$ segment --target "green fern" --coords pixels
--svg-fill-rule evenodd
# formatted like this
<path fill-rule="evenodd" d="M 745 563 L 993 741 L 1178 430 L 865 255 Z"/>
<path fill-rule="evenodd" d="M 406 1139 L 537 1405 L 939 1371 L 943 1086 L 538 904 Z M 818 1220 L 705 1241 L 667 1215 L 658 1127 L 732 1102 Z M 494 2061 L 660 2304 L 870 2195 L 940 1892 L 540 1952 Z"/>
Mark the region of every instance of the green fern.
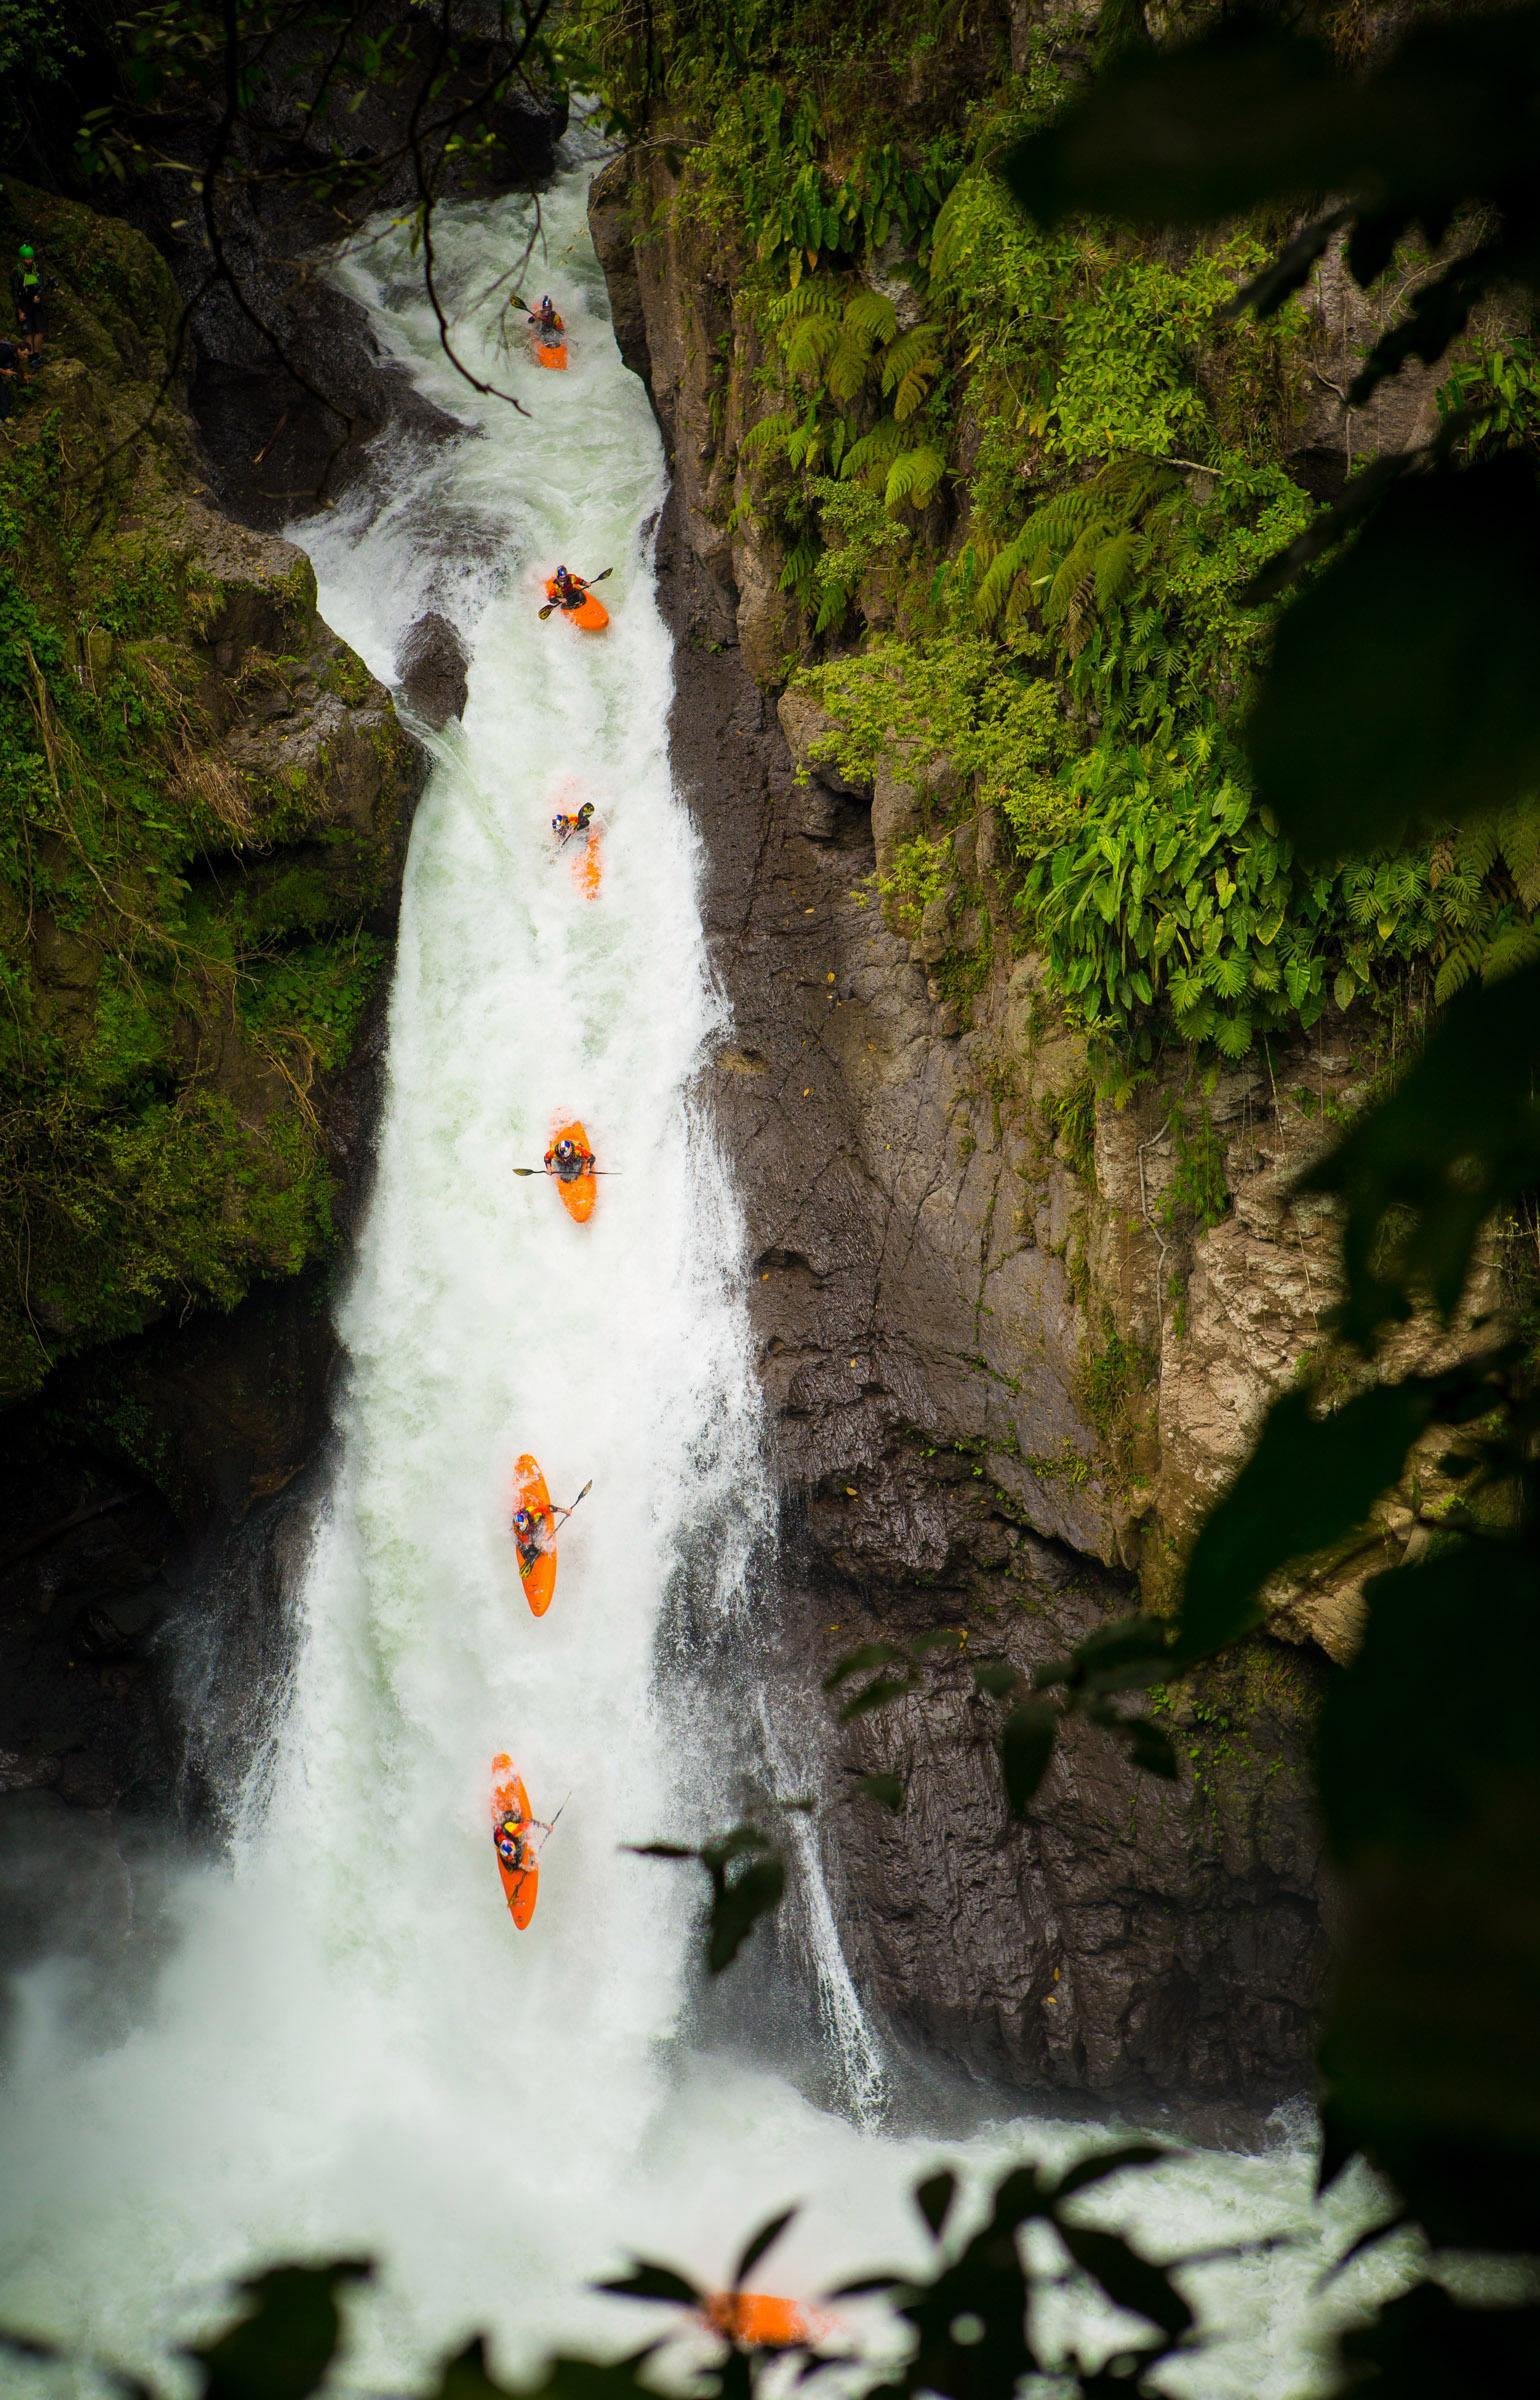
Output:
<path fill-rule="evenodd" d="M 895 420 L 903 424 L 919 409 L 942 364 L 939 345 L 943 329 L 936 323 L 922 323 L 889 342 L 882 361 L 882 392 L 893 395 Z"/>
<path fill-rule="evenodd" d="M 743 437 L 739 447 L 740 456 L 752 457 L 774 450 L 784 451 L 788 440 L 800 422 L 794 411 L 779 411 L 758 421 Z"/>
<path fill-rule="evenodd" d="M 893 418 L 887 418 L 853 443 L 845 453 L 838 470 L 843 479 L 851 480 L 877 476 L 885 480 L 887 471 L 903 446 L 902 430 Z"/>
<path fill-rule="evenodd" d="M 810 593 L 820 552 L 820 546 L 816 538 L 806 536 L 788 551 L 778 581 L 779 590 L 803 597 Z"/>
<path fill-rule="evenodd" d="M 946 460 L 943 452 L 933 445 L 923 445 L 915 449 L 902 451 L 894 458 L 888 471 L 884 494 L 884 505 L 891 512 L 902 506 L 925 507 L 935 494 L 946 471 Z"/>
<path fill-rule="evenodd" d="M 1521 921 L 1505 927 L 1489 945 L 1481 961 L 1482 981 L 1495 981 L 1540 959 L 1540 929 L 1530 922 Z"/>
<path fill-rule="evenodd" d="M 793 287 L 770 302 L 768 312 L 773 322 L 780 328 L 792 326 L 809 316 L 838 317 L 841 307 L 841 289 L 837 282 L 826 276 L 807 276 Z"/>
<path fill-rule="evenodd" d="M 866 340 L 869 346 L 893 342 L 897 331 L 896 308 L 888 295 L 867 286 L 860 286 L 844 304 L 844 321 L 847 328 Z"/>
<path fill-rule="evenodd" d="M 827 369 L 840 344 L 840 325 L 835 317 L 820 312 L 805 314 L 797 319 L 784 345 L 785 363 L 789 374 L 798 377 L 820 374 Z"/>
<path fill-rule="evenodd" d="M 1045 624 L 1061 630 L 1066 653 L 1073 661 L 1090 643 L 1098 617 L 1128 595 L 1153 554 L 1181 489 L 1179 476 L 1159 461 L 1136 458 L 1114 461 L 1086 483 L 1060 491 L 1038 508 L 996 555 L 974 594 L 973 609 L 980 623 L 1016 625 L 1035 604 Z M 1161 663 L 1157 647 L 1165 638 L 1158 610 L 1133 614 L 1121 652 L 1128 674 L 1141 640 L 1153 646 L 1149 658 L 1141 663 L 1146 680 Z"/>
<path fill-rule="evenodd" d="M 1540 910 L 1540 808 L 1531 798 L 1511 803 L 1499 813 L 1496 824 L 1502 852 L 1517 893 L 1526 909 Z"/>

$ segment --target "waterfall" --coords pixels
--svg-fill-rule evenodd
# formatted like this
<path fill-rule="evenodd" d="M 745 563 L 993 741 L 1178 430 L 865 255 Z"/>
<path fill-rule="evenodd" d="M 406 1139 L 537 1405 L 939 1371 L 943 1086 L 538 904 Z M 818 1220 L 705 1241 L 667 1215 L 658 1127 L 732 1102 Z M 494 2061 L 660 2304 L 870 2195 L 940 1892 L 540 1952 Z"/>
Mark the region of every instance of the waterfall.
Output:
<path fill-rule="evenodd" d="M 435 219 L 439 280 L 462 357 L 529 412 L 472 392 L 443 355 L 406 229 L 380 230 L 336 268 L 405 374 L 462 427 L 456 437 L 393 436 L 357 495 L 302 527 L 328 621 L 387 678 L 407 629 L 430 607 L 455 623 L 471 660 L 464 724 L 429 737 L 433 761 L 406 872 L 376 1182 L 339 1319 L 346 1362 L 334 1472 L 292 1600 L 291 1661 L 222 1862 L 172 1877 L 157 1986 L 129 2036 L 103 2051 L 72 2030 L 73 1995 L 52 1968 L 29 1977 L 0 2123 L 8 2169 L 0 2214 L 0 2315 L 149 2364 L 222 2308 L 221 2279 L 269 2257 L 374 2252 L 382 2278 L 354 2307 L 354 2370 L 401 2386 L 423 2359 L 485 2325 L 505 2365 L 590 2340 L 616 2347 L 657 2326 L 588 2288 L 635 2247 L 720 2279 L 746 2232 L 779 2204 L 810 2204 L 763 2272 L 805 2293 L 855 2269 L 924 2255 L 907 2189 L 942 2149 L 873 2131 L 885 2069 L 846 1967 L 812 1838 L 798 1835 L 814 1961 L 808 2032 L 835 2044 L 850 2108 L 822 2113 L 770 2070 L 690 2042 L 699 1875 L 632 1855 L 626 1845 L 710 1824 L 712 1751 L 783 1755 L 751 1676 L 715 1678 L 719 1740 L 697 1745 L 671 1686 L 689 1670 L 688 1642 L 659 1639 L 683 1556 L 720 1662 L 754 1552 L 772 1523 L 743 1290 L 740 1219 L 695 1078 L 724 1025 L 700 927 L 697 842 L 669 770 L 670 645 L 655 599 L 649 537 L 665 492 L 661 446 L 643 387 L 620 365 L 584 213 L 590 166 L 579 156 L 540 201 L 444 208 Z M 1304 2216 L 1310 2162 L 1290 2148 L 1265 2158 L 1205 2156 L 1137 2195 L 1139 2231 L 1163 2250 Z M 1208 2272 L 1206 2289 L 1246 2345 L 1173 2374 L 1171 2388 L 1262 2399 L 1295 2387 L 1309 2255 Z M 489 1759 L 511 1751 L 552 1834 L 533 1927 L 517 1935 L 502 1901 L 488 1831 Z M 537 1622 L 524 1604 L 508 1529 L 513 1457 L 537 1453 L 559 1502 L 594 1484 L 563 1537 L 555 1605 Z M 581 1117 L 608 1175 L 591 1225 L 570 1223 L 545 1179 L 519 1180 L 563 1117 Z M 556 295 L 571 334 L 568 373 L 542 373 L 503 314 L 512 274 Z M 587 798 L 603 825 L 603 892 L 586 900 L 547 831 L 552 812 Z M 602 639 L 536 613 L 556 561 L 605 582 L 613 622 Z M 1084 2130 L 1018 2120 L 944 2147 L 985 2169 L 1022 2148 L 1064 2157 Z"/>

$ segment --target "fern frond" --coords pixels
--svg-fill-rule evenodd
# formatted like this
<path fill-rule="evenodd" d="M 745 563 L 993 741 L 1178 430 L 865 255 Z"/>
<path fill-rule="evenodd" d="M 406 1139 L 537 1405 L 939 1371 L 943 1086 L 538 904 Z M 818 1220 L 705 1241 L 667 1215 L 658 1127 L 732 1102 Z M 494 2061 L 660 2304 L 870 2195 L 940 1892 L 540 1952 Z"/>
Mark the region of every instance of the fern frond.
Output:
<path fill-rule="evenodd" d="M 882 390 L 894 395 L 894 416 L 902 424 L 917 411 L 941 366 L 941 328 L 935 323 L 924 323 L 898 336 L 887 346 L 882 363 Z"/>
<path fill-rule="evenodd" d="M 841 304 L 841 288 L 830 277 L 806 276 L 794 287 L 770 302 L 769 315 L 779 327 L 791 326 L 809 316 L 838 316 Z"/>
<path fill-rule="evenodd" d="M 1145 534 L 1133 529 L 1123 529 L 1101 543 L 1095 553 L 1093 568 L 1096 599 L 1099 607 L 1105 609 L 1122 596 L 1133 580 L 1137 566 L 1147 554 L 1150 545 Z"/>
<path fill-rule="evenodd" d="M 832 315 L 810 314 L 798 320 L 785 344 L 785 360 L 788 371 L 795 376 L 814 374 L 826 368 L 839 344 L 839 325 Z"/>
<path fill-rule="evenodd" d="M 1065 554 L 1046 589 L 1043 604 L 1044 623 L 1067 623 L 1076 593 L 1092 581 L 1096 552 L 1106 541 L 1107 529 L 1104 521 L 1093 520 L 1081 532 Z"/>
<path fill-rule="evenodd" d="M 933 496 L 945 472 L 945 455 L 933 445 L 923 445 L 915 449 L 900 452 L 889 467 L 884 496 L 885 507 L 891 512 L 903 504 L 923 509 Z"/>
<path fill-rule="evenodd" d="M 1006 608 L 1014 587 L 1028 566 L 1031 554 L 1026 529 L 997 551 L 980 580 L 973 597 L 974 615 L 984 625 L 992 624 Z"/>
<path fill-rule="evenodd" d="M 882 292 L 864 286 L 857 289 L 845 303 L 844 322 L 847 329 L 866 341 L 869 349 L 879 343 L 886 344 L 894 341 L 897 331 L 896 309 L 892 300 Z"/>
<path fill-rule="evenodd" d="M 1525 907 L 1532 910 L 1540 909 L 1540 807 L 1534 799 L 1527 797 L 1506 805 L 1498 815 L 1497 826 L 1503 856 L 1516 889 Z"/>
<path fill-rule="evenodd" d="M 739 446 L 740 456 L 752 456 L 776 448 L 784 448 L 787 439 L 800 421 L 793 411 L 781 411 L 761 419 L 744 434 Z"/>
<path fill-rule="evenodd" d="M 1484 982 L 1495 981 L 1540 959 L 1540 928 L 1529 922 L 1520 922 L 1509 926 L 1492 941 L 1481 960 L 1481 977 Z"/>
<path fill-rule="evenodd" d="M 1456 862 L 1478 880 L 1490 873 L 1499 856 L 1499 840 L 1497 823 L 1489 816 L 1469 822 L 1461 828 L 1456 845 Z"/>
<path fill-rule="evenodd" d="M 903 433 L 894 419 L 888 417 L 852 444 L 844 456 L 840 469 L 842 479 L 857 479 L 875 470 L 885 475 L 887 468 L 903 446 Z"/>
<path fill-rule="evenodd" d="M 835 628 L 843 621 L 850 604 L 850 592 L 844 584 L 832 581 L 827 584 L 814 620 L 813 631 L 816 636 Z"/>
<path fill-rule="evenodd" d="M 1465 937 L 1452 949 L 1439 968 L 1434 981 L 1434 1000 L 1441 1007 L 1468 983 L 1481 961 L 1481 946 L 1473 937 Z"/>
<path fill-rule="evenodd" d="M 798 592 L 803 590 L 812 580 L 820 553 L 820 545 L 816 539 L 807 538 L 794 545 L 787 554 L 778 581 L 778 588 L 784 592 Z"/>

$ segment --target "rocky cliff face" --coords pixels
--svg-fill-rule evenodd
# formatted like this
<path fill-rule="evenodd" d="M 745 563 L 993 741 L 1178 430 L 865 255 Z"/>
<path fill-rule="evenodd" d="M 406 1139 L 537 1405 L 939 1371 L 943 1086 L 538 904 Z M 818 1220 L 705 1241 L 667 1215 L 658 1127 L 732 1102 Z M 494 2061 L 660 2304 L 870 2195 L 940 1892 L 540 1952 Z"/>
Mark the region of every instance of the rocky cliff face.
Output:
<path fill-rule="evenodd" d="M 1155 1785 L 1094 1736 L 1071 1741 L 1024 1830 L 1007 1818 L 991 1747 L 994 1707 L 976 1696 L 966 1658 L 987 1652 L 1035 1667 L 1143 1593 L 1157 1602 L 1206 1504 L 1235 1466 L 1268 1399 L 1306 1363 L 1332 1292 L 1330 1225 L 1290 1190 L 1323 1126 L 1349 1104 L 1365 1068 L 1340 1035 L 1272 1045 L 1232 1072 L 1169 1072 L 1120 1110 L 1095 1099 L 1084 1049 L 1011 921 L 995 812 L 961 805 L 945 759 L 891 749 L 865 784 L 817 763 L 818 708 L 779 685 L 791 639 L 788 603 L 732 464 L 757 355 L 715 243 L 668 206 L 672 170 L 656 151 L 598 184 L 592 213 L 627 357 L 650 378 L 674 468 L 663 560 L 682 642 L 675 750 L 706 838 L 710 933 L 734 1009 L 734 1042 L 715 1064 L 716 1095 L 750 1219 L 761 1370 L 777 1429 L 794 1632 L 832 1786 L 883 1765 L 907 1776 L 906 1813 L 831 1810 L 830 1865 L 862 1990 L 879 2009 L 973 2064 L 1026 2082 L 1087 2090 L 1260 2096 L 1306 2077 L 1320 1958 L 1320 1865 L 1303 1769 L 1323 1659 L 1350 1641 L 1365 1557 L 1329 1565 L 1236 1668 L 1160 1702 L 1183 1764 L 1178 1786 Z M 940 1622 L 959 1628 L 967 1648 L 914 1698 L 840 1729 L 816 1691 L 817 1672 L 866 1637 L 904 1638 Z M 952 850 L 942 888 L 921 912 L 879 904 L 876 891 L 905 840 L 939 828 Z M 1397 1555 L 1411 1520 L 1390 1511 L 1374 1555 Z"/>
<path fill-rule="evenodd" d="M 359 1201 L 367 1168 L 385 967 L 420 760 L 383 690 L 320 620 L 310 564 L 290 543 L 219 514 L 169 364 L 176 305 L 167 273 L 140 235 L 70 204 L 9 186 L 5 214 L 39 242 L 53 283 L 47 363 L 7 426 L 0 495 L 8 587 L 0 697 L 12 783 L 1 907 L 9 1005 L 0 1200 L 18 1273 L 0 1308 L 5 1534 L 0 1546 L 0 1878 L 22 1877 L 15 1922 L 28 1939 L 40 1842 L 65 1804 L 92 1812 L 59 1841 L 113 1877 L 112 1813 L 206 1804 L 239 1761 L 242 1722 L 278 1638 L 276 1560 L 297 1531 L 295 1500 L 322 1436 L 332 1347 L 325 1302 L 326 1263 Z M 221 1707 L 181 1689 L 195 1653 L 163 1632 L 195 1600 L 204 1645 L 225 1642 Z"/>

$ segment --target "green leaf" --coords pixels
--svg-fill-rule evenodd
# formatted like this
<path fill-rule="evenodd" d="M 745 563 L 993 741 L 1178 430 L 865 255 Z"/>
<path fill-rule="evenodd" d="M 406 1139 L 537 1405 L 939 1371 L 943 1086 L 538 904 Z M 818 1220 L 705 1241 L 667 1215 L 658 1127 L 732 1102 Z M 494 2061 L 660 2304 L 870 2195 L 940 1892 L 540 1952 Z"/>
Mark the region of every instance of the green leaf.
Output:
<path fill-rule="evenodd" d="M 1194 2325 L 1193 2312 L 1162 2267 L 1140 2255 L 1118 2234 L 1057 2222 L 1056 2231 L 1078 2267 L 1095 2280 L 1114 2304 L 1144 2318 L 1176 2342 Z"/>
<path fill-rule="evenodd" d="M 657 2262 L 638 2260 L 629 2274 L 598 2282 L 593 2288 L 608 2295 L 663 2304 L 693 2306 L 698 2304 L 703 2296 L 699 2288 L 672 2268 Z"/>
<path fill-rule="evenodd" d="M 852 1787 L 855 1795 L 871 1800 L 894 1814 L 902 1813 L 906 1803 L 906 1788 L 903 1778 L 892 1772 L 877 1772 L 858 1777 Z"/>
<path fill-rule="evenodd" d="M 1388 1098 L 1371 1107 L 1303 1180 L 1303 1188 L 1330 1193 L 1343 1201 L 1347 1295 L 1339 1319 L 1350 1337 L 1366 1345 L 1384 1325 L 1406 1317 L 1416 1294 L 1425 1292 L 1447 1320 L 1461 1303 L 1483 1226 L 1540 1175 L 1540 1110 L 1533 1093 L 1540 1062 L 1540 973 L 1540 967 L 1522 970 L 1499 985 L 1469 989 L 1456 999 Z"/>
<path fill-rule="evenodd" d="M 1051 1761 L 1059 1723 L 1058 1711 L 1049 1701 L 1034 1699 L 1020 1703 L 1008 1713 L 1001 1728 L 998 1747 L 1007 1802 L 1013 1817 L 1025 1818 Z"/>
<path fill-rule="evenodd" d="M 1135 2142 L 1104 2151 L 1090 2153 L 1067 2168 L 1052 2189 L 1051 2202 L 1055 2209 L 1077 2193 L 1128 2170 L 1161 2164 L 1176 2154 L 1167 2146 L 1147 2142 Z"/>
<path fill-rule="evenodd" d="M 1527 459 L 1507 453 L 1467 469 L 1448 467 L 1399 481 L 1358 537 L 1295 601 L 1277 628 L 1271 670 L 1249 720 L 1247 737 L 1259 802 L 1272 808 L 1306 860 L 1396 843 L 1410 824 L 1447 825 L 1521 797 L 1540 780 L 1540 716 L 1529 689 L 1540 646 L 1540 486 Z"/>
<path fill-rule="evenodd" d="M 1382 2304 L 1366 2325 L 1351 2325 L 1340 2334 L 1338 2349 L 1345 2380 L 1339 2387 L 1370 2400 L 1450 2400 L 1453 2394 L 1513 2396 L 1534 2388 L 1536 2359 L 1540 2357 L 1540 2305 L 1532 2300 L 1493 2306 L 1467 2300 L 1426 2281 Z"/>
<path fill-rule="evenodd" d="M 887 1706 L 908 1696 L 915 1686 L 912 1675 L 898 1676 L 879 1676 L 844 1702 L 838 1712 L 838 1722 L 848 1723 L 865 1714 Z"/>
<path fill-rule="evenodd" d="M 958 2190 L 958 2179 L 951 2170 L 941 2170 L 916 2185 L 914 2195 L 915 2202 L 933 2238 L 939 2241 Z"/>
<path fill-rule="evenodd" d="M 184 2354 L 198 2365 L 203 2400 L 305 2400 L 323 2384 L 341 2337 L 340 2291 L 345 2285 L 369 2279 L 374 2269 L 368 2260 L 345 2259 L 319 2266 L 277 2265 L 239 2284 L 245 2311 L 225 2332 L 205 2343 L 188 2347 Z"/>
<path fill-rule="evenodd" d="M 1458 1538 L 1423 1562 L 1371 1579 L 1359 1652 L 1326 1690 L 1318 1787 L 1344 1913 L 1322 2061 L 1335 2129 L 1393 2179 L 1432 2241 L 1459 2249 L 1540 2250 L 1540 2103 L 1535 2092 L 1535 2028 L 1540 2022 L 1540 1748 L 1535 1743 L 1535 1690 L 1540 1690 L 1540 1571 L 1532 1528 L 1526 1538 Z"/>
<path fill-rule="evenodd" d="M 1412 1377 L 1358 1394 L 1329 1416 L 1315 1416 L 1305 1393 L 1288 1391 L 1275 1400 L 1249 1458 L 1203 1523 L 1186 1569 L 1177 1636 L 1177 1656 L 1187 1661 L 1209 1655 L 1259 1622 L 1261 1589 L 1280 1568 L 1327 1547 L 1359 1527 L 1376 1498 L 1399 1479 L 1411 1447 L 1433 1418 L 1440 1387 L 1430 1379 Z"/>
<path fill-rule="evenodd" d="M 822 1688 L 830 1693 L 855 1674 L 869 1672 L 875 1668 L 906 1661 L 907 1653 L 900 1647 L 885 1641 L 871 1641 L 843 1654 L 825 1674 Z"/>
<path fill-rule="evenodd" d="M 1331 188 L 1342 174 L 1339 85 L 1320 46 L 1271 34 L 1220 35 L 1195 46 L 1133 60 L 1098 78 L 1093 90 L 1007 154 L 1001 172 L 1026 213 L 1047 224 L 1084 210 L 1163 227 L 1176 223 L 1200 224 L 1246 211 L 1267 198 Z"/>
<path fill-rule="evenodd" d="M 738 1865 L 736 1872 L 713 1876 L 714 1888 L 707 1948 L 707 1967 L 712 1976 L 722 1973 L 732 1963 L 759 1919 L 777 1909 L 784 1894 L 786 1879 L 785 1860 L 766 1843 L 762 1854 Z"/>
<path fill-rule="evenodd" d="M 479 2334 L 472 2337 L 461 2350 L 443 2361 L 437 2380 L 425 2400 L 518 2400 L 511 2388 L 493 2377 L 487 2363 L 485 2337 Z"/>
<path fill-rule="evenodd" d="M 766 2222 L 747 2243 L 733 2270 L 732 2286 L 735 2291 L 741 2289 L 755 2268 L 799 2213 L 798 2207 L 791 2206 Z"/>
<path fill-rule="evenodd" d="M 1131 1763 L 1138 1769 L 1168 1781 L 1178 1781 L 1179 1771 L 1175 1748 L 1168 1733 L 1147 1718 L 1126 1720 L 1126 1741 Z"/>

